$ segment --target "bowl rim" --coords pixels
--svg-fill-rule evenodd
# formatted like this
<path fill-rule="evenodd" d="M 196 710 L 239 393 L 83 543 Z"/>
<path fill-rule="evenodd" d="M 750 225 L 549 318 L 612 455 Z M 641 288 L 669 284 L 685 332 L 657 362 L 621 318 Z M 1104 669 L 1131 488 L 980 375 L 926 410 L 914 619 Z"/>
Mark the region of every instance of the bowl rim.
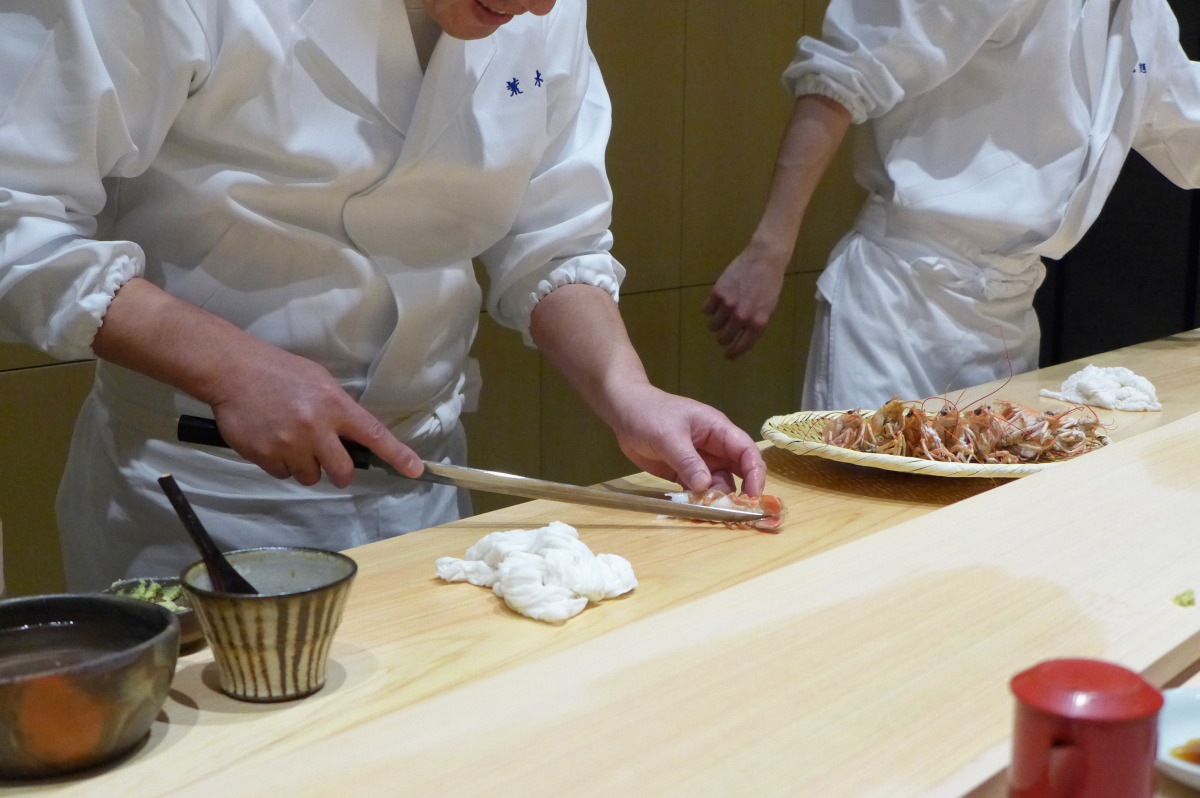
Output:
<path fill-rule="evenodd" d="M 187 578 L 187 574 L 193 570 L 204 567 L 203 559 L 192 562 L 180 571 L 180 581 L 186 591 L 190 591 L 207 598 L 235 596 L 244 600 L 258 600 L 303 595 L 336 587 L 353 580 L 357 574 L 358 566 L 356 560 L 341 552 L 313 547 L 295 546 L 261 546 L 222 552 L 227 558 L 245 554 L 269 551 L 278 551 L 302 554 L 314 554 L 340 561 L 348 566 L 347 573 L 332 581 L 316 586 L 299 590 L 249 594 L 243 593 L 230 593 L 202 588 L 194 585 Z"/>
<path fill-rule="evenodd" d="M 14 685 L 27 681 L 84 670 L 101 669 L 120 660 L 138 656 L 161 643 L 164 637 L 174 636 L 177 646 L 181 636 L 181 624 L 175 613 L 154 603 L 128 597 L 96 592 L 92 593 L 59 593 L 16 597 L 0 600 L 0 611 L 24 604 L 34 605 L 47 604 L 54 606 L 63 605 L 104 603 L 136 616 L 145 617 L 156 615 L 167 621 L 164 627 L 134 644 L 116 651 L 108 652 L 86 660 L 9 676 L 0 675 L 0 686 Z M 0 631 L 27 628 L 36 624 L 25 623 L 9 626 L 0 617 Z"/>

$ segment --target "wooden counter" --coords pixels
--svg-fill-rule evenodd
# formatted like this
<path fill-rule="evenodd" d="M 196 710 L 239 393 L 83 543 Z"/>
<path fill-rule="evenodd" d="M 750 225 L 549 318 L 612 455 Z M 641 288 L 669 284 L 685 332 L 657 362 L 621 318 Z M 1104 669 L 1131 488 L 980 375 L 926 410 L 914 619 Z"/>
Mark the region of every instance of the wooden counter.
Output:
<path fill-rule="evenodd" d="M 590 795 L 1001 796 L 1012 712 L 1007 682 L 1014 673 L 1052 656 L 1093 656 L 1121 662 L 1162 685 L 1187 679 L 1200 655 L 1200 607 L 1180 608 L 1170 599 L 1200 581 L 1200 331 L 1016 377 L 997 395 L 1045 407 L 1062 405 L 1036 396 L 1086 364 L 1126 366 L 1156 383 L 1163 413 L 1102 413 L 1115 444 L 1022 480 L 952 479 L 881 472 L 768 449 L 768 492 L 783 496 L 789 516 L 777 536 L 538 500 L 353 550 L 361 570 L 331 657 L 329 682 L 319 694 L 297 702 L 270 706 L 238 702 L 217 693 L 215 666 L 207 649 L 181 658 L 170 697 L 147 742 L 125 760 L 96 774 L 26 787 L 31 794 L 80 795 Z M 489 590 L 435 579 L 436 557 L 459 556 L 488 531 L 542 526 L 555 519 L 574 525 L 593 551 L 618 553 L 632 561 L 640 586 L 627 597 L 602 603 L 557 627 L 513 615 Z M 665 485 L 640 474 L 627 481 L 640 486 Z M 966 393 L 964 403 L 988 393 L 995 385 Z"/>

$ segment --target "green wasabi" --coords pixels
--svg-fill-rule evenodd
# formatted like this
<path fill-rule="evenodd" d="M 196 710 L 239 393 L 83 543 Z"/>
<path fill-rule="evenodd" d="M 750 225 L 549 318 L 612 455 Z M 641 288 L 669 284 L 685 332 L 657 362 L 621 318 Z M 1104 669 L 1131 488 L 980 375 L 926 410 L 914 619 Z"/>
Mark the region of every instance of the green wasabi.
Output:
<path fill-rule="evenodd" d="M 120 595 L 156 603 L 173 612 L 181 613 L 191 609 L 185 602 L 182 585 L 177 584 L 169 585 L 165 587 L 157 582 L 146 580 L 139 580 L 138 585 L 118 591 Z M 112 586 L 120 584 L 120 580 Z"/>

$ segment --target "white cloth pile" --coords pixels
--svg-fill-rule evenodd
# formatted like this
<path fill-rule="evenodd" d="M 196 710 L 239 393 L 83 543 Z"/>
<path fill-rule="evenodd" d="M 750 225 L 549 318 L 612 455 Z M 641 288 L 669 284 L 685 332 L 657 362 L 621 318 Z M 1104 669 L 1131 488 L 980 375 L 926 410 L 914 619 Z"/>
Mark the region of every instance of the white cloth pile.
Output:
<path fill-rule="evenodd" d="M 1123 367 L 1097 367 L 1090 365 L 1072 375 L 1063 383 L 1059 392 L 1054 392 L 1044 389 L 1040 390 L 1041 395 L 1069 402 L 1125 411 L 1162 411 L 1162 405 L 1158 402 L 1155 386 L 1146 379 Z"/>
<path fill-rule="evenodd" d="M 595 554 L 579 539 L 577 529 L 556 520 L 541 529 L 491 532 L 467 550 L 465 559 L 442 557 L 436 561 L 436 575 L 448 582 L 466 581 L 479 586 L 490 587 L 512 610 L 537 620 L 560 623 L 584 610 L 589 601 L 597 602 L 627 593 L 637 585 L 631 564 L 624 558 L 614 554 Z"/>

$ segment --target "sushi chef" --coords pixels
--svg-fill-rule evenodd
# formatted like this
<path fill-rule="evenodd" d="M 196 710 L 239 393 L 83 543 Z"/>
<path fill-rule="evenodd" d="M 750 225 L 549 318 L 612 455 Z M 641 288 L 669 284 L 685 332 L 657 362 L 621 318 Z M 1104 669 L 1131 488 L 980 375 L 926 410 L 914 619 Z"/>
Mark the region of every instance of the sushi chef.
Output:
<path fill-rule="evenodd" d="M 0 5 L 0 339 L 27 343 L 61 360 L 98 357 L 94 388 L 80 411 L 57 510 L 70 589 L 97 589 L 124 575 L 172 574 L 197 557 L 156 480 L 172 472 L 222 548 L 290 544 L 342 549 L 454 519 L 469 511 L 459 490 L 356 470 L 338 437 L 361 442 L 406 475 L 421 473 L 421 460 L 462 462 L 467 452 L 459 414 L 473 406 L 479 386 L 477 366 L 468 356 L 481 307 L 545 354 L 610 427 L 636 466 L 695 490 L 707 486 L 761 493 L 765 468 L 752 439 L 714 408 L 653 388 L 627 336 L 615 302 L 625 270 L 610 254 L 610 190 L 603 164 L 611 106 L 586 38 L 584 0 L 69 0 L 38 0 Z M 181 413 L 214 418 L 233 451 L 179 444 L 174 427 Z M 476 257 L 487 270 L 485 294 L 471 266 Z"/>
<path fill-rule="evenodd" d="M 809 409 L 874 408 L 894 395 L 915 400 L 1010 375 L 1037 368 L 1040 329 L 1031 301 L 1045 274 L 1042 257 L 1059 258 L 1074 246 L 1097 217 L 1131 147 L 1180 187 L 1200 186 L 1200 64 L 1190 62 L 1180 46 L 1177 20 L 1164 0 L 832 0 L 820 38 L 801 38 L 783 80 L 797 99 L 783 139 L 765 210 L 747 246 L 723 272 L 703 305 L 711 328 L 731 359 L 751 349 L 772 314 L 812 192 L 849 129 L 857 130 L 855 176 L 869 195 L 851 231 L 836 245 L 818 282 L 818 310 L 801 405 Z"/>

